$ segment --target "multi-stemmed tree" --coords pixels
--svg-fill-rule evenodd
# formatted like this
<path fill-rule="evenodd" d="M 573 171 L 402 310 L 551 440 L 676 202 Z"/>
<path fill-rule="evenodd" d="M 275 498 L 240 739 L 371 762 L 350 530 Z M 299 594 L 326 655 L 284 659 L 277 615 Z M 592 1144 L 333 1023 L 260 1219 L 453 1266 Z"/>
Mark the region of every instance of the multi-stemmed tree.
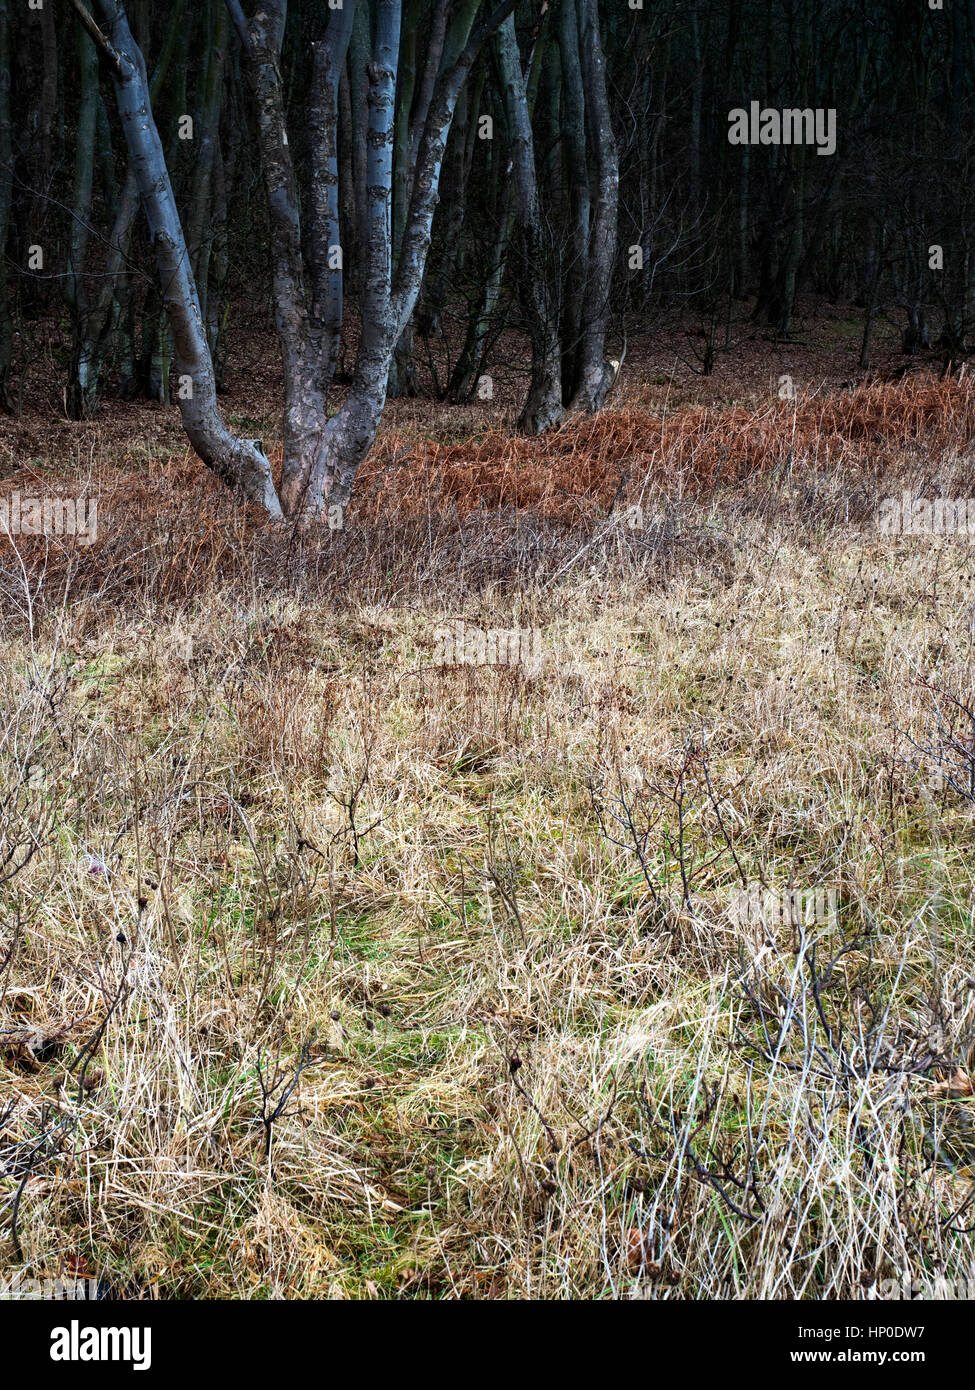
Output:
<path fill-rule="evenodd" d="M 224 423 L 217 400 L 215 374 L 198 292 L 161 139 L 153 117 L 145 64 L 120 0 L 99 0 L 102 28 L 81 0 L 73 0 L 80 19 L 111 69 L 131 163 L 148 222 L 158 277 L 173 334 L 179 403 L 186 432 L 206 466 L 273 517 L 308 521 L 347 503 L 357 468 L 374 441 L 385 402 L 392 354 L 410 319 L 420 291 L 445 150 L 458 95 L 480 47 L 515 4 L 507 0 L 477 22 L 482 0 L 467 0 L 454 9 L 422 119 L 415 121 L 416 153 L 395 273 L 392 260 L 393 173 L 397 74 L 402 0 L 374 0 L 365 132 L 365 218 L 360 233 L 359 341 L 353 380 L 344 404 L 330 416 L 327 401 L 338 358 L 342 321 L 343 253 L 339 235 L 338 84 L 355 20 L 357 0 L 333 9 L 313 46 L 307 135 L 310 151 L 307 197 L 311 225 L 303 238 L 300 199 L 285 110 L 280 61 L 287 10 L 286 0 L 269 0 L 248 20 L 238 0 L 227 3 L 244 51 L 259 136 L 261 163 L 269 210 L 276 324 L 284 361 L 284 461 L 278 486 L 259 440 L 237 438 Z"/>

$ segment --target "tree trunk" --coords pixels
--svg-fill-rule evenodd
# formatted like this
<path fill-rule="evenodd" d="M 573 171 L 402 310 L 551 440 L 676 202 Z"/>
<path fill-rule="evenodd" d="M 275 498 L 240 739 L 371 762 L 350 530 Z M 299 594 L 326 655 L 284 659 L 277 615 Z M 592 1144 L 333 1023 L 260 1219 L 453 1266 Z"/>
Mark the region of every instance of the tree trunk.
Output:
<path fill-rule="evenodd" d="M 392 177 L 391 155 L 398 7 L 393 0 L 379 0 L 376 56 L 370 68 L 368 181 L 370 234 L 365 269 L 360 340 L 354 381 L 346 404 L 329 422 L 309 490 L 310 509 L 316 515 L 325 504 L 345 508 L 357 469 L 374 440 L 385 401 L 390 359 L 396 342 L 413 313 L 421 287 L 446 147 L 459 95 L 481 46 L 500 14 L 471 34 L 476 3 L 460 7 L 451 23 L 445 43 L 445 55 L 420 142 L 411 200 L 396 272 L 391 284 L 391 232 L 389 199 Z M 385 12 L 396 8 L 395 24 Z"/>
<path fill-rule="evenodd" d="M 588 273 L 591 206 L 586 143 L 586 103 L 579 49 L 579 27 L 576 0 L 560 0 L 558 33 L 563 85 L 562 127 L 568 179 L 568 223 L 561 325 L 562 355 L 562 399 L 568 404 L 581 384 L 580 367 Z"/>
<path fill-rule="evenodd" d="M 509 15 L 499 28 L 497 45 L 503 97 L 512 137 L 512 166 L 522 263 L 520 286 L 532 347 L 532 376 L 529 394 L 518 424 L 526 434 L 538 434 L 559 424 L 563 417 L 558 295 L 550 279 L 551 248 L 546 246 L 543 232 L 536 171 L 534 143 L 513 15 Z"/>
<path fill-rule="evenodd" d="M 0 0 L 0 262 L 5 262 L 12 199 L 13 163 L 10 98 L 11 80 L 11 61 L 9 0 Z M 0 411 L 7 414 L 14 413 L 9 384 L 13 343 L 13 328 L 9 296 L 8 278 L 4 264 L 0 269 Z"/>
<path fill-rule="evenodd" d="M 98 100 L 98 62 L 95 44 L 80 22 L 75 22 L 81 99 L 77 119 L 77 133 L 68 270 L 65 286 L 72 324 L 72 346 L 71 367 L 64 400 L 66 414 L 72 419 L 82 419 L 86 412 L 86 399 L 90 386 L 87 373 L 88 307 L 84 276 L 94 177 L 95 142 Z"/>
<path fill-rule="evenodd" d="M 488 271 L 476 310 L 471 316 L 463 349 L 453 370 L 447 390 L 448 398 L 459 403 L 470 399 L 482 370 L 485 350 L 500 297 L 504 274 L 507 250 L 514 222 L 513 214 L 508 208 L 509 199 L 503 199 L 497 214 L 497 228 L 488 266 Z"/>
<path fill-rule="evenodd" d="M 590 140 L 595 152 L 597 192 L 589 254 L 584 319 L 578 357 L 578 383 L 571 403 L 573 408 L 596 412 L 601 408 L 616 371 L 608 367 L 604 356 L 613 269 L 616 257 L 619 181 L 618 153 L 612 129 L 599 27 L 597 0 L 579 0 L 582 25 L 581 46 L 587 91 Z"/>
<path fill-rule="evenodd" d="M 465 220 L 466 178 L 465 137 L 468 120 L 476 121 L 476 111 L 470 112 L 470 94 L 466 89 L 459 98 L 456 125 L 450 140 L 444 174 L 442 208 L 438 221 L 437 249 L 417 317 L 421 335 L 425 337 L 442 335 L 442 317 L 447 301 Z"/>
<path fill-rule="evenodd" d="M 228 14 L 222 0 L 209 0 L 207 58 L 206 75 L 196 139 L 196 161 L 190 199 L 187 232 L 187 238 L 204 321 L 208 322 L 207 306 L 210 256 L 212 243 L 212 217 L 214 186 L 214 170 L 224 89 L 223 76 L 229 36 Z"/>
<path fill-rule="evenodd" d="M 397 102 L 393 143 L 392 234 L 393 267 L 395 268 L 405 227 L 410 190 L 409 147 L 410 116 L 416 84 L 416 43 L 420 12 L 420 0 L 407 0 L 407 10 L 402 30 L 398 67 Z M 412 397 L 418 394 L 415 366 L 413 360 L 413 338 L 411 326 L 407 325 L 396 345 L 391 366 L 388 394 L 392 397 Z"/>
<path fill-rule="evenodd" d="M 99 0 L 107 27 L 119 112 L 148 225 L 155 256 L 157 273 L 173 334 L 180 383 L 179 402 L 185 431 L 201 459 L 218 477 L 249 500 L 260 504 L 271 517 L 280 518 L 281 510 L 271 475 L 270 465 L 257 441 L 239 439 L 227 430 L 217 406 L 213 368 L 185 240 L 159 135 L 152 115 L 145 67 L 140 49 L 135 42 L 120 0 Z"/>
<path fill-rule="evenodd" d="M 327 417 L 326 398 L 337 359 L 342 317 L 342 271 L 333 253 L 340 250 L 337 151 L 338 94 L 340 72 L 351 37 L 356 8 L 351 4 L 334 13 L 322 40 L 312 44 L 314 74 L 308 124 L 310 151 L 310 265 L 307 272 L 303 255 L 298 190 L 285 120 L 285 104 L 280 64 L 286 6 L 283 0 L 273 0 L 247 22 L 238 3 L 230 7 L 245 53 L 248 79 L 258 124 L 262 168 L 269 207 L 276 325 L 284 366 L 284 456 L 281 479 L 281 503 L 287 515 L 302 513 L 311 475 L 322 444 Z M 399 0 L 383 0 L 383 6 L 396 12 L 398 29 Z"/>

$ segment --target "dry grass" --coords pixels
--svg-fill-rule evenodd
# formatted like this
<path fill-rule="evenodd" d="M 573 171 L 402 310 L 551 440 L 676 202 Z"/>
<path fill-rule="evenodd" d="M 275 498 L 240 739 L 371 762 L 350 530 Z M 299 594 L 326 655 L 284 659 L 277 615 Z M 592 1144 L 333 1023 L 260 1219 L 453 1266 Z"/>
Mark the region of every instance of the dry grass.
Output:
<path fill-rule="evenodd" d="M 951 1077 L 970 1068 L 974 1037 L 972 804 L 955 789 L 930 790 L 935 762 L 964 755 L 965 722 L 943 692 L 971 707 L 974 582 L 970 540 L 879 536 L 867 524 L 878 495 L 913 485 L 963 494 L 972 415 L 965 387 L 932 383 L 812 400 L 759 415 L 694 411 L 661 423 L 627 408 L 532 444 L 495 435 L 447 447 L 386 435 L 345 532 L 299 541 L 267 535 L 178 459 L 141 474 L 92 458 L 108 524 L 90 550 L 23 540 L 2 555 L 1 863 L 9 853 L 0 924 L 0 1246 L 5 1272 L 95 1271 L 120 1291 L 163 1297 L 861 1297 L 888 1276 L 972 1278 L 973 1102 Z M 540 628 L 543 667 L 437 665 L 437 630 L 455 617 L 484 629 Z M 740 924 L 728 910 L 733 889 L 748 882 L 838 890 L 838 922 Z M 631 531 L 623 517 L 639 501 L 646 525 Z"/>

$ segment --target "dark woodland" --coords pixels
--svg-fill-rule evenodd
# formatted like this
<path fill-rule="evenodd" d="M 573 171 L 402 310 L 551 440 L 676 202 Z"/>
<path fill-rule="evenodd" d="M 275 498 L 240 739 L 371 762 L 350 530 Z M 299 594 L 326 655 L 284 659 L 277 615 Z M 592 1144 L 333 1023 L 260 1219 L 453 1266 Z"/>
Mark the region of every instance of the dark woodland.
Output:
<path fill-rule="evenodd" d="M 917 0 L 864 7 L 860 0 L 693 0 L 677 3 L 577 0 L 535 4 L 378 0 L 264 5 L 250 18 L 239 3 L 21 5 L 10 0 L 0 9 L 0 233 L 6 269 L 0 309 L 0 406 L 16 414 L 30 397 L 43 326 L 57 321 L 58 407 L 73 419 L 93 418 L 112 400 L 178 400 L 187 436 L 206 466 L 274 516 L 315 517 L 348 501 L 356 471 L 373 444 L 386 399 L 428 393 L 454 404 L 476 398 L 479 378 L 514 351 L 528 378 L 516 422 L 528 434 L 553 428 L 571 411 L 599 411 L 629 338 L 676 316 L 699 324 L 698 367 L 705 376 L 751 325 L 785 341 L 801 337 L 802 303 L 852 304 L 863 321 L 859 368 L 868 369 L 877 319 L 896 321 L 905 356 L 936 348 L 946 369 L 961 363 L 972 331 L 973 287 L 971 170 L 975 15 L 968 3 L 920 16 Z M 280 355 L 284 461 L 276 482 L 259 442 L 236 435 L 223 420 L 219 397 L 228 356 L 252 322 L 241 315 L 242 297 L 274 326 Z M 731 144 L 728 114 L 758 101 L 762 109 L 833 112 L 833 142 Z"/>

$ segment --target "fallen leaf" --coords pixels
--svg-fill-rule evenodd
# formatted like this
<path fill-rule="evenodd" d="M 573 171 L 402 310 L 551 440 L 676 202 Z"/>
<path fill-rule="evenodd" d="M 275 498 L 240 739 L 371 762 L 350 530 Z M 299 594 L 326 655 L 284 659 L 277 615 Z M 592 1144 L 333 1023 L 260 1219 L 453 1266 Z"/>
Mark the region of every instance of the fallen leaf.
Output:
<path fill-rule="evenodd" d="M 944 1082 L 933 1084 L 928 1092 L 932 1098 L 962 1098 L 975 1094 L 975 1084 L 967 1073 L 959 1067 L 952 1076 Z"/>
<path fill-rule="evenodd" d="M 638 1227 L 631 1227 L 627 1236 L 627 1267 L 629 1272 L 634 1275 L 642 1272 L 652 1279 L 658 1277 L 661 1271 L 660 1265 L 647 1259 L 647 1242 L 643 1231 Z"/>

